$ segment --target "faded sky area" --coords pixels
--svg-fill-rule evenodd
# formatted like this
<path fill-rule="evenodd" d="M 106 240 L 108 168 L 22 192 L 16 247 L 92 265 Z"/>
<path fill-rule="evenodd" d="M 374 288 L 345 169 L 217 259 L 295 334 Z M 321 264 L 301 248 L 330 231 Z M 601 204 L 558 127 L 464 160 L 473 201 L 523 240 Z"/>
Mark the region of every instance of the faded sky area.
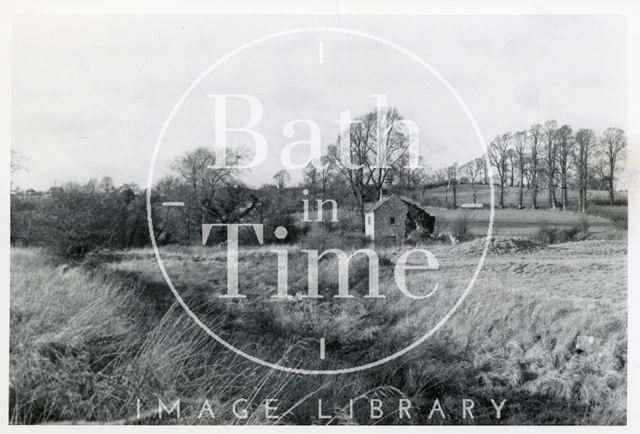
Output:
<path fill-rule="evenodd" d="M 267 34 L 297 27 L 327 26 L 364 31 L 398 44 L 425 60 L 457 90 L 474 116 L 487 143 L 498 133 L 528 128 L 531 124 L 553 119 L 576 128 L 592 128 L 599 132 L 612 125 L 626 129 L 627 105 L 626 25 L 623 17 L 610 16 L 390 17 L 326 16 L 310 17 L 112 16 L 26 16 L 13 20 L 12 109 L 12 147 L 27 157 L 28 172 L 18 172 L 13 179 L 14 187 L 42 189 L 69 181 L 85 182 L 91 178 L 112 177 L 117 185 L 126 181 L 145 185 L 152 152 L 168 114 L 189 85 L 214 62 L 238 46 Z M 321 127 L 323 148 L 336 141 L 338 113 L 349 109 L 354 117 L 374 108 L 373 94 L 383 94 L 405 117 L 416 122 L 420 129 L 420 153 L 429 167 L 435 168 L 479 156 L 482 151 L 467 116 L 448 90 L 433 75 L 404 54 L 366 38 L 334 33 L 304 33 L 270 40 L 239 53 L 203 79 L 186 98 L 169 127 L 159 152 L 155 180 L 170 172 L 171 161 L 190 148 L 213 145 L 213 106 L 209 94 L 251 94 L 261 99 L 265 114 L 257 130 L 269 141 L 269 153 L 264 163 L 242 176 L 249 185 L 263 184 L 281 167 L 279 152 L 287 143 L 308 138 L 307 128 L 299 127 L 291 139 L 281 134 L 284 123 L 296 119 L 311 119 Z M 229 107 L 229 125 L 244 125 L 248 114 L 245 106 Z M 232 134 L 228 141 L 249 148 L 246 135 Z"/>

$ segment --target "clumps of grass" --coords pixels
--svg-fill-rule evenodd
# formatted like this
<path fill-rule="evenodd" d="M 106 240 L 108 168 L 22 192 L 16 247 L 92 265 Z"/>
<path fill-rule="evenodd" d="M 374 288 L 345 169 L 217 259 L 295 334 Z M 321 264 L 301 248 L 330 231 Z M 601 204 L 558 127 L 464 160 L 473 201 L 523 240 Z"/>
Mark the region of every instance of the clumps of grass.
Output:
<path fill-rule="evenodd" d="M 140 289 L 149 282 L 113 278 L 103 270 L 86 271 L 78 267 L 61 274 L 52 266 L 43 262 L 38 251 L 13 250 L 11 276 L 10 423 L 36 423 L 73 420 L 102 421 L 121 420 L 135 415 L 136 399 L 141 398 L 143 410 L 156 406 L 158 396 L 167 402 L 180 396 L 184 411 L 181 420 L 151 418 L 130 423 L 248 423 L 317 424 L 318 397 L 330 408 L 340 410 L 352 398 L 359 398 L 354 412 L 358 422 L 370 423 L 366 407 L 358 405 L 367 398 L 409 398 L 417 407 L 409 421 L 390 411 L 381 424 L 469 423 L 460 417 L 460 398 L 471 398 L 491 410 L 490 397 L 510 400 L 501 422 L 479 409 L 473 423 L 504 423 L 619 424 L 625 422 L 626 364 L 625 313 L 581 300 L 580 304 L 544 293 L 519 294 L 508 282 L 492 284 L 473 292 L 457 314 L 432 338 L 405 356 L 377 368 L 346 376 L 303 376 L 267 369 L 225 350 L 198 327 L 176 304 L 159 310 L 151 296 Z M 228 314 L 227 327 L 238 336 L 239 347 L 257 357 L 286 365 L 322 369 L 347 366 L 380 356 L 416 338 L 427 315 L 412 302 L 408 311 L 397 303 L 365 305 L 361 297 L 339 304 L 304 301 L 269 302 L 258 298 L 246 300 L 251 304 L 213 302 L 203 295 L 198 313 L 210 318 Z M 209 398 L 217 418 L 200 420 L 189 408 L 190 397 Z M 355 286 L 367 276 L 366 258 L 353 259 L 349 282 Z M 229 408 L 237 398 L 247 399 L 248 419 L 236 420 Z M 308 337 L 316 330 L 327 338 L 328 358 L 321 362 L 317 356 L 317 339 Z M 432 401 L 438 397 L 445 409 L 447 420 L 427 418 Z M 264 419 L 265 398 L 278 399 L 278 420 Z M 335 260 L 322 260 L 320 277 L 335 275 Z M 577 351 L 580 333 L 593 338 L 593 346 Z M 338 411 L 330 423 L 355 423 Z M 265 259 L 258 255 L 246 260 L 253 269 Z M 389 267 L 381 267 L 381 282 L 390 280 Z M 139 257 L 133 269 L 152 262 Z M 197 285 L 199 274 L 189 284 Z"/>
<path fill-rule="evenodd" d="M 585 219 L 569 227 L 551 226 L 545 223 L 541 223 L 534 235 L 534 239 L 545 245 L 561 243 L 572 241 L 577 241 L 586 239 L 588 236 L 588 221 Z"/>
<path fill-rule="evenodd" d="M 491 254 L 502 255 L 518 255 L 535 252 L 543 248 L 542 243 L 536 239 L 522 238 L 494 237 L 490 239 L 487 252 Z M 467 255 L 474 256 L 482 254 L 484 250 L 486 242 L 486 238 L 481 238 L 465 244 L 462 248 L 462 252 Z"/>
<path fill-rule="evenodd" d="M 408 245 L 417 245 L 429 243 L 433 240 L 433 235 L 422 227 L 418 227 L 409 233 L 405 242 Z"/>

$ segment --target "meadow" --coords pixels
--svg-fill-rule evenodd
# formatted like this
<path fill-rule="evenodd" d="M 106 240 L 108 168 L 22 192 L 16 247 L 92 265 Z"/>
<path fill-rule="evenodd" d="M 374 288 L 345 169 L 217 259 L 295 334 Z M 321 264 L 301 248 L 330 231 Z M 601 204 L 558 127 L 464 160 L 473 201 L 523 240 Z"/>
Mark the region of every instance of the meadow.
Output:
<path fill-rule="evenodd" d="M 421 198 L 421 202 L 426 204 L 435 203 L 439 205 L 445 203 L 446 198 L 450 203 L 452 200 L 452 191 L 451 187 L 447 192 L 446 186 L 442 186 L 426 189 Z M 505 207 L 512 208 L 517 208 L 519 203 L 519 187 L 505 186 L 504 191 L 504 195 Z M 473 189 L 470 184 L 461 184 L 457 186 L 457 200 L 458 206 L 465 203 L 473 203 Z M 489 206 L 491 195 L 490 186 L 480 184 L 476 186 L 476 202 L 485 204 L 485 208 Z M 604 190 L 587 190 L 587 199 L 592 203 L 606 203 L 608 199 L 608 192 Z M 548 189 L 543 188 L 538 191 L 537 200 L 537 206 L 541 209 L 545 209 L 549 208 L 548 194 Z M 533 191 L 525 188 L 523 192 L 523 208 L 533 209 Z M 572 189 L 568 189 L 568 202 L 569 209 L 576 209 L 578 200 L 576 191 Z M 627 192 L 616 192 L 615 197 L 617 202 L 627 202 Z M 496 207 L 499 207 L 500 187 L 496 185 L 494 188 Z M 558 189 L 556 199 L 560 201 L 560 192 Z"/>
<path fill-rule="evenodd" d="M 506 236 L 533 236 L 541 225 L 552 226 L 565 229 L 575 226 L 588 226 L 591 233 L 610 231 L 613 227 L 626 230 L 628 212 L 626 192 L 616 192 L 616 205 L 609 205 L 607 191 L 595 190 L 588 190 L 587 195 L 589 204 L 586 215 L 573 211 L 577 208 L 577 198 L 573 190 L 569 190 L 569 199 L 568 210 L 550 213 L 548 207 L 548 190 L 540 190 L 538 194 L 538 209 L 532 209 L 532 191 L 524 189 L 523 202 L 524 209 L 518 209 L 519 199 L 519 187 L 505 187 L 505 208 L 500 210 L 498 202 L 499 188 L 495 187 L 496 200 L 495 207 L 494 233 Z M 452 191 L 445 192 L 445 187 L 432 188 L 426 191 L 421 202 L 432 205 L 425 208 L 434 216 L 444 230 L 454 230 L 457 221 L 465 220 L 470 233 L 477 235 L 486 235 L 489 221 L 490 189 L 485 185 L 477 185 L 476 202 L 484 205 L 483 209 L 458 209 L 453 211 L 446 208 L 452 204 Z M 473 203 L 473 191 L 470 185 L 458 185 L 457 200 L 458 205 Z"/>
<path fill-rule="evenodd" d="M 135 249 L 111 253 L 99 259 L 98 265 L 61 269 L 40 249 L 13 248 L 11 262 L 10 411 L 11 423 L 128 423 L 257 424 L 268 423 L 317 424 L 624 424 L 626 420 L 626 242 L 595 232 L 582 241 L 547 245 L 530 239 L 499 237 L 493 240 L 481 273 L 468 298 L 436 334 L 404 356 L 370 370 L 331 376 L 297 375 L 262 367 L 222 347 L 197 326 L 175 302 L 149 249 Z M 347 300 L 303 300 L 298 296 L 306 291 L 305 261 L 297 246 L 291 246 L 289 267 L 290 299 L 278 301 L 269 298 L 275 290 L 274 256 L 268 247 L 243 249 L 240 254 L 240 292 L 250 296 L 241 302 L 217 298 L 224 289 L 225 252 L 215 247 L 166 247 L 161 252 L 169 274 L 186 302 L 212 329 L 249 354 L 285 366 L 312 369 L 340 368 L 388 354 L 421 336 L 452 304 L 474 270 L 483 245 L 480 239 L 455 245 L 435 244 L 427 246 L 440 260 L 442 270 L 430 275 L 414 273 L 407 276 L 407 285 L 417 291 L 430 280 L 442 284 L 437 297 L 425 304 L 403 298 L 393 287 L 393 267 L 403 247 L 381 249 L 380 287 L 387 300 L 368 300 L 361 297 L 367 282 L 366 262 L 354 259 L 348 275 L 355 298 Z M 336 260 L 321 262 L 320 289 L 326 295 L 336 292 Z M 182 401 L 182 418 L 158 418 L 153 409 L 159 397 L 168 403 L 179 397 Z M 216 417 L 198 419 L 199 399 L 207 397 Z M 371 420 L 367 401 L 381 399 L 385 416 Z M 237 399 L 246 399 L 247 418 L 235 418 L 231 407 Z M 462 418 L 461 399 L 475 401 L 474 419 Z M 411 418 L 400 418 L 397 399 L 411 399 Z M 277 418 L 265 418 L 266 399 L 277 399 Z M 500 420 L 496 420 L 490 399 L 507 400 Z M 435 398 L 442 404 L 444 416 L 429 417 Z M 318 358 L 318 336 L 326 338 L 326 359 Z M 322 399 L 328 419 L 318 418 L 318 399 Z M 142 418 L 136 419 L 137 399 L 143 404 Z M 348 411 L 349 399 L 355 399 L 353 418 Z"/>

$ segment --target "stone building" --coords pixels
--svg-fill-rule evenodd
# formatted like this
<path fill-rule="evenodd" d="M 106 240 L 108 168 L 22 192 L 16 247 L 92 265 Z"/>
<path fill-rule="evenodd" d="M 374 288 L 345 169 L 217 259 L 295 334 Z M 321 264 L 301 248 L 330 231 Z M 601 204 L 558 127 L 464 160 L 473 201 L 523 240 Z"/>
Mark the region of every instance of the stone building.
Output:
<path fill-rule="evenodd" d="M 416 202 L 408 198 L 394 194 L 386 197 L 374 204 L 369 205 L 365 210 L 365 234 L 372 240 L 379 242 L 403 242 L 409 234 L 418 227 L 420 227 L 429 233 L 433 233 L 435 228 L 435 218 L 426 211 Z"/>

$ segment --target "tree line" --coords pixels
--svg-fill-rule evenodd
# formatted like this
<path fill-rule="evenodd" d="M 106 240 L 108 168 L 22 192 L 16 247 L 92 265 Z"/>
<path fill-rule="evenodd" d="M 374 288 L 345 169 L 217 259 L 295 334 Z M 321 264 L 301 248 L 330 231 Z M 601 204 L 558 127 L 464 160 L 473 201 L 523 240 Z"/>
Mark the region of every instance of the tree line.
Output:
<path fill-rule="evenodd" d="M 514 177 L 518 178 L 519 194 L 519 207 L 523 208 L 523 192 L 525 187 L 532 192 L 533 207 L 538 208 L 538 193 L 542 187 L 546 187 L 548 206 L 554 210 L 559 206 L 565 211 L 568 207 L 568 190 L 575 189 L 578 193 L 578 211 L 585 212 L 587 207 L 587 190 L 595 185 L 608 190 L 609 203 L 613 205 L 615 201 L 615 192 L 614 185 L 616 173 L 622 160 L 627 143 L 626 135 L 622 129 L 613 127 L 608 128 L 599 136 L 592 129 L 582 128 L 575 131 L 568 125 L 558 126 L 556 121 L 551 120 L 541 124 L 536 124 L 525 130 L 500 134 L 490 143 L 488 151 L 488 160 L 496 172 L 495 181 L 500 188 L 499 204 L 504 207 L 504 189 L 506 185 L 514 186 Z M 462 167 L 476 164 L 471 162 Z M 557 197 L 559 189 L 560 201 Z"/>
<path fill-rule="evenodd" d="M 304 190 L 312 208 L 317 204 L 316 199 L 338 198 L 342 209 L 354 209 L 358 218 L 339 222 L 343 231 L 364 232 L 364 207 L 392 191 L 421 200 L 430 189 L 445 186 L 445 202 L 457 208 L 457 187 L 461 184 L 470 185 L 475 203 L 478 185 L 494 183 L 500 187 L 499 205 L 505 207 L 504 190 L 507 185 L 519 186 L 519 207 L 523 208 L 524 188 L 531 191 L 534 208 L 540 204 L 539 192 L 546 187 L 549 207 L 567 209 L 569 188 L 579 191 L 579 210 L 584 212 L 587 205 L 587 188 L 608 188 L 610 202 L 614 203 L 614 178 L 626 145 L 626 136 L 620 128 L 608 128 L 599 137 L 591 129 L 580 129 L 574 133 L 569 125 L 558 126 L 554 120 L 534 125 L 526 130 L 498 135 L 490 144 L 487 153 L 460 165 L 455 164 L 435 170 L 409 166 L 409 136 L 402 124 L 403 119 L 396 108 L 385 112 L 387 129 L 378 132 L 378 113 L 376 109 L 357 118 L 344 138 L 339 137 L 317 161 L 310 161 L 304 170 L 302 182 L 293 187 L 290 174 L 284 170 L 277 171 L 271 181 L 257 188 L 246 185 L 241 179 L 241 171 L 232 168 L 212 169 L 216 155 L 206 147 L 195 148 L 175 158 L 171 173 L 156 182 L 151 193 L 151 208 L 154 225 L 154 235 L 159 244 L 174 243 L 186 244 L 201 240 L 202 223 L 232 223 L 249 222 L 265 224 L 265 243 L 282 242 L 272 235 L 275 227 L 284 226 L 288 231 L 287 242 L 293 242 L 306 231 L 299 218 Z M 147 227 L 146 190 L 134 184 L 115 186 L 108 176 L 99 181 L 91 179 L 87 184 L 68 183 L 39 198 L 12 194 L 12 240 L 54 246 L 63 257 L 79 258 L 98 248 L 120 248 L 141 246 L 149 244 L 149 231 Z M 248 154 L 240 149 L 227 152 L 228 166 L 240 165 Z M 163 207 L 164 201 L 181 201 L 184 207 Z M 12 169 L 23 170 L 24 160 L 12 162 Z M 344 164 L 346 151 L 353 166 Z M 380 160 L 385 162 L 385 168 L 379 169 Z M 342 147 L 340 140 L 350 141 Z M 378 146 L 379 138 L 386 146 Z M 490 168 L 495 169 L 491 180 Z"/>

